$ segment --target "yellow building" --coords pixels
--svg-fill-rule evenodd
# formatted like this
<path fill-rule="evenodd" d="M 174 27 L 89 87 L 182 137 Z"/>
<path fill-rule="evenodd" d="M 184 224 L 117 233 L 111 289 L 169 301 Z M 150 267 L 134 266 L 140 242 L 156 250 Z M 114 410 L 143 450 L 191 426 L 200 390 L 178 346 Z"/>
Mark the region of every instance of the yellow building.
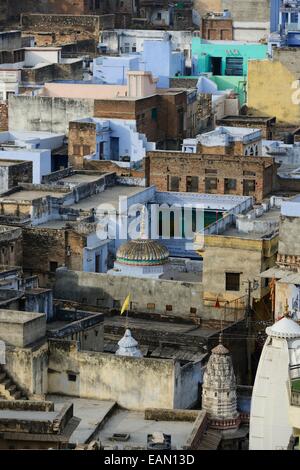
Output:
<path fill-rule="evenodd" d="M 273 50 L 273 59 L 263 60 L 250 60 L 248 66 L 248 103 L 249 113 L 255 115 L 272 115 L 276 116 L 278 124 L 285 125 L 298 126 L 300 121 L 300 50 L 297 48 L 286 48 L 276 49 Z"/>

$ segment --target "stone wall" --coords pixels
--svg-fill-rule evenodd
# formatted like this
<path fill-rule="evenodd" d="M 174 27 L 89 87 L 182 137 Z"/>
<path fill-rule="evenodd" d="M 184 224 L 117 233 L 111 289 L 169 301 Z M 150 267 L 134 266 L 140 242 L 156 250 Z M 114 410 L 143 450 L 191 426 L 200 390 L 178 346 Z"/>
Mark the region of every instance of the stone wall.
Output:
<path fill-rule="evenodd" d="M 23 260 L 22 232 L 21 228 L 14 228 L 10 227 L 6 230 L 0 234 L 0 265 L 5 266 L 22 266 Z"/>
<path fill-rule="evenodd" d="M 88 44 L 87 42 L 85 45 L 91 53 L 96 53 L 99 40 L 99 36 L 102 29 L 110 29 L 115 27 L 115 18 L 114 14 L 104 15 L 101 16 L 97 15 L 64 15 L 48 14 L 44 15 L 40 14 L 22 14 L 21 19 L 22 29 L 24 36 L 34 36 L 38 45 L 60 45 L 83 41 L 92 41 Z"/>
<path fill-rule="evenodd" d="M 44 345 L 34 348 L 16 348 L 6 345 L 6 360 L 5 369 L 17 384 L 20 388 L 24 389 L 26 393 L 30 395 L 34 394 L 42 396 L 47 393 L 48 385 L 47 375 L 48 361 L 48 347 L 46 342 Z"/>
<path fill-rule="evenodd" d="M 184 77 L 186 78 L 178 77 L 173 77 L 171 78 L 170 79 L 170 88 L 194 88 L 192 89 L 196 88 L 197 82 L 198 82 L 198 78 L 194 78 Z"/>
<path fill-rule="evenodd" d="M 11 164 L 7 165 L 2 165 L 0 159 L 0 192 L 6 191 L 18 185 L 18 183 L 32 183 L 32 162 L 25 162 L 15 161 L 15 165 L 10 161 Z"/>
<path fill-rule="evenodd" d="M 94 112 L 94 104 L 93 100 L 83 99 L 72 99 L 31 96 L 18 95 L 9 97 L 9 128 L 21 131 L 42 131 L 68 134 L 69 121 L 92 116 Z"/>
<path fill-rule="evenodd" d="M 22 69 L 21 75 L 21 79 L 23 83 L 43 84 L 55 80 L 83 80 L 83 62 L 79 60 L 72 63 L 46 64 L 41 67 L 29 69 Z"/>
<path fill-rule="evenodd" d="M 76 343 L 50 340 L 49 345 L 49 351 L 48 392 L 85 398 L 116 401 L 121 406 L 128 409 L 142 410 L 149 407 L 162 408 L 174 408 L 174 400 L 175 378 L 178 372 L 176 366 L 172 360 L 161 360 L 157 359 L 124 357 L 101 353 L 78 351 Z M 76 376 L 76 381 L 70 381 L 67 376 L 71 373 Z"/>
<path fill-rule="evenodd" d="M 167 317 L 169 313 L 170 316 L 189 319 L 201 316 L 202 298 L 202 283 L 132 278 L 123 276 L 113 276 L 105 274 L 80 272 L 62 270 L 56 272 L 55 294 L 55 298 L 73 301 L 78 303 L 106 308 L 120 308 L 129 291 L 132 295 L 131 301 L 131 310 L 159 314 Z"/>
<path fill-rule="evenodd" d="M 0 102 L 0 130 L 1 132 L 6 131 L 8 131 L 8 103 L 6 102 Z"/>
<path fill-rule="evenodd" d="M 38 275 L 41 287 L 52 287 L 55 277 L 55 269 L 62 266 L 66 266 L 72 269 L 82 270 L 83 264 L 83 250 L 86 245 L 86 237 L 71 230 L 63 229 L 38 228 L 40 227 L 29 228 L 25 227 L 23 231 L 23 247 L 24 253 L 23 266 L 24 272 L 33 275 Z M 68 246 L 73 256 L 67 256 Z"/>

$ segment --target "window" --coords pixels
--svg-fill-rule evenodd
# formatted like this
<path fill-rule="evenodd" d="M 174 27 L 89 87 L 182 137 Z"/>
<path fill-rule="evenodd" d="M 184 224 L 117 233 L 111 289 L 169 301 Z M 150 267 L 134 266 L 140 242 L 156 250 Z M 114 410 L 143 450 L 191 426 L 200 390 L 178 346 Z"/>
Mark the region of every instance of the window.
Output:
<path fill-rule="evenodd" d="M 239 291 L 240 289 L 240 273 L 225 273 L 226 279 L 226 285 L 225 287 L 226 291 Z"/>
<path fill-rule="evenodd" d="M 158 121 L 157 120 L 157 108 L 152 108 L 151 115 L 152 120 Z"/>
<path fill-rule="evenodd" d="M 49 265 L 50 267 L 50 272 L 54 273 L 58 267 L 58 263 L 54 261 L 50 261 Z"/>
<path fill-rule="evenodd" d="M 225 194 L 230 192 L 232 191 L 236 191 L 237 182 L 236 179 L 225 178 L 224 181 L 224 192 Z"/>
<path fill-rule="evenodd" d="M 291 12 L 291 23 L 298 23 L 298 13 L 296 12 Z"/>
<path fill-rule="evenodd" d="M 217 190 L 218 182 L 217 178 L 205 178 L 205 192 L 209 193 L 210 192 L 216 190 Z"/>
<path fill-rule="evenodd" d="M 187 176 L 186 179 L 186 191 L 189 192 L 198 192 L 198 177 L 196 176 Z"/>
<path fill-rule="evenodd" d="M 172 305 L 166 305 L 166 311 L 172 311 Z"/>
<path fill-rule="evenodd" d="M 95 9 L 99 9 L 100 7 L 100 0 L 95 0 Z"/>
<path fill-rule="evenodd" d="M 243 175 L 246 176 L 251 176 L 255 177 L 256 175 L 256 173 L 252 171 L 243 171 Z"/>
<path fill-rule="evenodd" d="M 83 145 L 83 155 L 89 155 L 90 153 L 90 146 L 87 145 Z"/>
<path fill-rule="evenodd" d="M 243 182 L 243 194 L 244 196 L 248 196 L 254 193 L 255 193 L 255 180 L 249 180 L 245 179 Z"/>
<path fill-rule="evenodd" d="M 136 52 L 136 43 L 134 43 L 132 47 L 132 52 Z"/>
<path fill-rule="evenodd" d="M 147 309 L 150 310 L 154 310 L 155 308 L 155 304 L 153 303 L 147 303 Z"/>
<path fill-rule="evenodd" d="M 157 15 L 157 20 L 161 20 L 162 17 L 161 12 L 158 12 Z"/>
<path fill-rule="evenodd" d="M 77 144 L 73 144 L 73 154 L 78 155 L 80 154 L 81 150 L 81 146 Z"/>
<path fill-rule="evenodd" d="M 124 49 L 125 53 L 130 53 L 130 45 L 129 43 L 125 43 L 124 45 Z M 124 2 L 121 2 L 121 6 L 123 6 L 122 3 Z"/>
<path fill-rule="evenodd" d="M 68 380 L 71 381 L 76 382 L 77 376 L 75 373 L 68 373 Z"/>
<path fill-rule="evenodd" d="M 197 313 L 197 309 L 193 307 L 190 308 L 190 313 L 192 314 L 196 314 Z"/>
<path fill-rule="evenodd" d="M 219 172 L 215 169 L 205 169 L 205 174 L 213 174 L 215 175 Z"/>
<path fill-rule="evenodd" d="M 173 191 L 177 192 L 179 191 L 179 187 L 180 179 L 178 176 L 168 176 L 168 191 Z"/>

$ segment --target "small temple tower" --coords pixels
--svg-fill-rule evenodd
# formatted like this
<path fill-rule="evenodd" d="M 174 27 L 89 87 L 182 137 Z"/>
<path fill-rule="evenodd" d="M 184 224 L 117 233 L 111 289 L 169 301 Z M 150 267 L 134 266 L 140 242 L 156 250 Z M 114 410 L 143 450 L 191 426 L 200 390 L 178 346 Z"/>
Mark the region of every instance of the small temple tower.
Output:
<path fill-rule="evenodd" d="M 124 335 L 118 343 L 119 348 L 118 349 L 115 354 L 120 356 L 143 357 L 143 355 L 139 348 L 138 342 L 134 339 L 131 333 L 130 329 L 127 328 Z"/>
<path fill-rule="evenodd" d="M 202 392 L 202 409 L 207 411 L 210 422 L 210 427 L 223 430 L 239 428 L 240 420 L 239 414 L 237 410 L 236 380 L 233 368 L 231 356 L 227 348 L 222 345 L 222 338 L 220 335 L 220 344 L 213 349 L 204 374 Z"/>

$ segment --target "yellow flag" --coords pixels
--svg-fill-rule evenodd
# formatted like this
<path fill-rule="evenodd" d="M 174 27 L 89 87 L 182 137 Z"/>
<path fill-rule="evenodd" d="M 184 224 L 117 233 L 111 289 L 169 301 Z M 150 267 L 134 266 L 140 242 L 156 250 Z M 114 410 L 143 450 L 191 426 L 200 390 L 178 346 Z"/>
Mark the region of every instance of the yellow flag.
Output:
<path fill-rule="evenodd" d="M 121 315 L 125 312 L 123 311 L 127 311 L 129 309 L 130 303 L 130 295 L 129 293 L 125 300 L 122 307 L 121 311 Z"/>

